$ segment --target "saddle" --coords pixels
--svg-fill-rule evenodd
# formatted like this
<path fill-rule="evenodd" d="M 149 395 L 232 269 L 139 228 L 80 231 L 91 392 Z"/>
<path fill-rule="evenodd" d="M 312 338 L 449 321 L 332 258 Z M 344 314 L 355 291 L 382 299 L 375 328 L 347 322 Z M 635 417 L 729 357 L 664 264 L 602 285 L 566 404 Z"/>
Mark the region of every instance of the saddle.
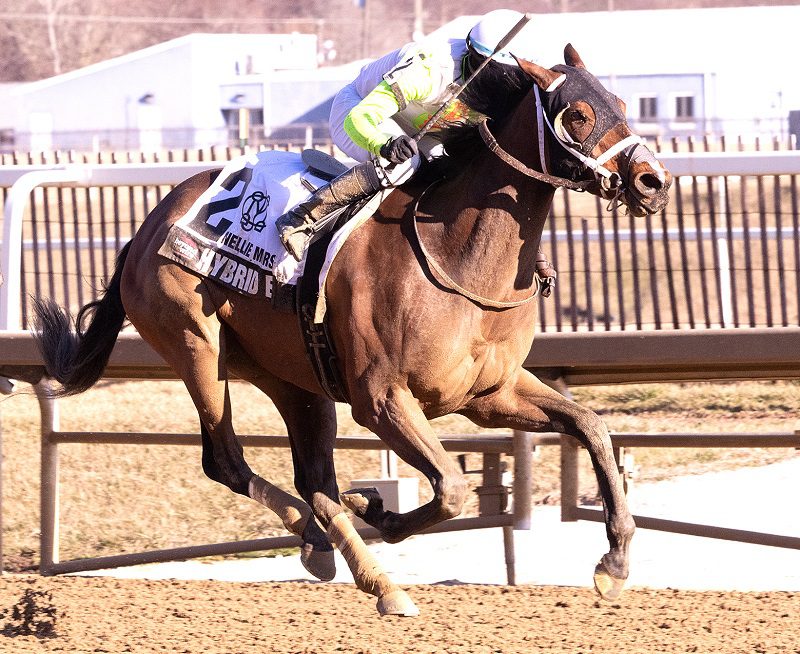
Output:
<path fill-rule="evenodd" d="M 315 225 L 315 233 L 306 251 L 303 275 L 299 279 L 297 285 L 281 284 L 273 278 L 272 305 L 277 310 L 296 313 L 307 353 L 318 381 L 328 396 L 335 401 L 348 402 L 348 397 L 338 364 L 336 354 L 325 319 L 320 324 L 314 320 L 320 292 L 319 279 L 329 245 L 336 229 L 360 211 L 363 206 L 369 202 L 369 198 L 327 216 Z M 325 153 L 315 150 L 303 150 L 302 161 L 316 176 L 329 181 L 347 170 L 347 166 Z M 317 189 L 304 180 L 304 185 L 312 192 Z"/>
<path fill-rule="evenodd" d="M 336 177 L 348 170 L 346 165 L 328 154 L 318 150 L 312 149 L 304 149 L 301 154 L 301 159 L 308 169 L 318 177 L 331 181 Z M 307 187 L 314 187 L 309 182 Z M 312 193 L 315 188 L 308 188 Z"/>

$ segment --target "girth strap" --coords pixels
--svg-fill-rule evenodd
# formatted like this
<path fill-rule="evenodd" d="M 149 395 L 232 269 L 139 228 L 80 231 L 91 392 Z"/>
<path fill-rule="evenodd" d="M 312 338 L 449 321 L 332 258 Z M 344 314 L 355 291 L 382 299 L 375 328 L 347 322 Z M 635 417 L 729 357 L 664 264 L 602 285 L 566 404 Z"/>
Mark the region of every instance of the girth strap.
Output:
<path fill-rule="evenodd" d="M 337 402 L 348 402 L 347 386 L 343 377 L 334 345 L 325 319 L 320 323 L 315 323 L 315 311 L 319 294 L 319 273 L 324 261 L 327 248 L 333 235 L 329 232 L 310 245 L 307 252 L 304 273 L 298 282 L 296 295 L 299 326 L 305 344 L 306 352 L 318 382 L 329 398 Z"/>

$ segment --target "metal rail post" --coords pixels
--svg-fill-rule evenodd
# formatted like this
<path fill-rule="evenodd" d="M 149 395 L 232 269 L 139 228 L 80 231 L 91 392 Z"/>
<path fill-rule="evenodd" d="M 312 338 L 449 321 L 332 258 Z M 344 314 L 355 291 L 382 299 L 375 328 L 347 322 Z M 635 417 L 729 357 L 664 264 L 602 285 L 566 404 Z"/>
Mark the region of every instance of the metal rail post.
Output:
<path fill-rule="evenodd" d="M 578 451 L 579 445 L 572 436 L 562 435 L 560 448 L 561 490 L 561 522 L 570 522 L 578 520 L 577 510 L 578 506 L 579 470 L 578 465 Z"/>
<path fill-rule="evenodd" d="M 53 395 L 49 381 L 43 380 L 34 385 L 34 389 L 39 402 L 41 421 L 41 453 L 40 476 L 41 482 L 40 505 L 40 575 L 51 575 L 52 566 L 59 562 L 59 464 L 57 444 L 51 440 L 51 435 L 59 429 L 59 418 L 57 401 Z"/>
<path fill-rule="evenodd" d="M 532 496 L 532 460 L 534 435 L 530 432 L 514 430 L 513 435 L 514 474 L 513 481 L 513 506 L 514 522 L 513 529 L 518 530 L 531 530 Z"/>
<path fill-rule="evenodd" d="M 477 489 L 479 500 L 479 515 L 501 515 L 507 512 L 507 489 L 502 482 L 501 454 L 497 453 L 483 453 L 483 485 Z M 516 573 L 513 525 L 504 525 L 503 530 L 504 555 L 508 585 L 516 585 Z"/>

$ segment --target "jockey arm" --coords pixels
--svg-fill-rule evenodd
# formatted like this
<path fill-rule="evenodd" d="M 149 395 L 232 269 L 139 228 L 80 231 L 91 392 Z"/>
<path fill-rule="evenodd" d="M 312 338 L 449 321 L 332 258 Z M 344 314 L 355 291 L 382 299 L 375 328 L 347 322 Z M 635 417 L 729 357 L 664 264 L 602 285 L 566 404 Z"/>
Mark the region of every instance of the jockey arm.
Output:
<path fill-rule="evenodd" d="M 400 106 L 390 86 L 384 80 L 355 107 L 350 112 L 345 119 L 344 124 L 345 131 L 355 144 L 373 154 L 378 155 L 380 148 L 393 136 L 382 131 L 379 125 L 399 111 Z"/>
<path fill-rule="evenodd" d="M 389 72 L 379 84 L 357 105 L 352 109 L 345 119 L 343 128 L 355 144 L 373 154 L 379 154 L 381 147 L 397 135 L 383 131 L 380 127 L 382 123 L 403 109 L 410 102 L 429 103 L 441 95 L 446 85 L 443 81 L 441 57 L 438 53 L 422 53 L 418 52 Z M 452 62 L 448 51 L 446 55 L 446 63 L 452 70 Z"/>

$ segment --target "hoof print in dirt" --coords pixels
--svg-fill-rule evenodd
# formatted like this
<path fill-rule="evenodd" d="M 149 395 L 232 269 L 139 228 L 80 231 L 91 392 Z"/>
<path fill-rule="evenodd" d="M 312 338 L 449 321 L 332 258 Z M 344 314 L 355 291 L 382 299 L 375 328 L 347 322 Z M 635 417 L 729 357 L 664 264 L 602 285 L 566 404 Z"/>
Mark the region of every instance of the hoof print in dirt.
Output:
<path fill-rule="evenodd" d="M 58 635 L 55 630 L 56 618 L 56 610 L 52 603 L 52 597 L 49 592 L 26 589 L 18 602 L 12 609 L 0 612 L 0 621 L 4 622 L 0 634 L 7 637 L 28 636 L 34 636 L 40 639 L 54 638 Z"/>

